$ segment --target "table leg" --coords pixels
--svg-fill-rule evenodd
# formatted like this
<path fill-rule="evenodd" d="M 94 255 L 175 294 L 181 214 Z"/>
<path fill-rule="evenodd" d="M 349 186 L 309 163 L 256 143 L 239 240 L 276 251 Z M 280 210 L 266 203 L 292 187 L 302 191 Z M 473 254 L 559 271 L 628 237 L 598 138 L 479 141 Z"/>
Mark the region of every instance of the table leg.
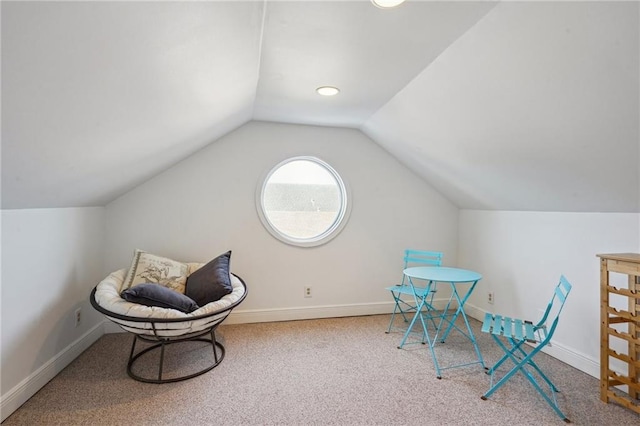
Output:
<path fill-rule="evenodd" d="M 463 298 L 461 300 L 455 283 L 451 282 L 452 295 L 456 300 L 458 304 L 456 311 L 451 320 L 440 341 L 444 343 L 450 332 L 455 327 L 472 342 L 480 364 L 485 367 L 483 359 L 476 340 L 469 323 L 464 309 L 464 305 L 475 287 L 478 281 L 473 282 Z M 468 334 L 467 335 L 455 325 L 455 322 L 460 314 L 465 322 Z M 446 311 L 443 315 L 446 315 Z"/>
<path fill-rule="evenodd" d="M 423 308 L 426 308 L 426 312 L 430 319 L 433 321 L 432 313 L 433 309 L 426 301 L 430 293 L 433 282 L 429 282 L 422 296 L 419 296 L 415 290 L 414 293 L 414 298 L 417 308 L 411 322 L 408 327 L 398 348 L 400 349 L 403 347 L 417 320 L 419 317 L 423 330 L 423 339 L 426 339 L 426 343 L 429 347 L 436 371 L 437 378 L 441 380 L 441 374 L 439 365 L 435 354 L 433 342 L 429 335 L 423 312 Z M 413 289 L 413 284 L 410 277 L 409 281 Z"/>

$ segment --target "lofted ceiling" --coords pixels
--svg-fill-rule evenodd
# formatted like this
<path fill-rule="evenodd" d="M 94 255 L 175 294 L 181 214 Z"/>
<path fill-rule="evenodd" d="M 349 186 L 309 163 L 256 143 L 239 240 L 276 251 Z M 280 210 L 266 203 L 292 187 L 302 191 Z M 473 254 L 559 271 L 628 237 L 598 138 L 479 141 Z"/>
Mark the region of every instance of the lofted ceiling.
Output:
<path fill-rule="evenodd" d="M 366 0 L 320 1 L 253 1 L 145 2 L 2 2 L 2 208 L 62 207 L 103 205 L 250 120 L 358 128 L 463 209 L 640 212 L 639 9 L 637 2 L 569 2 L 409 1 L 394 10 L 380 10 Z M 320 85 L 337 85 L 342 92 L 334 98 L 322 98 L 313 91 Z"/>

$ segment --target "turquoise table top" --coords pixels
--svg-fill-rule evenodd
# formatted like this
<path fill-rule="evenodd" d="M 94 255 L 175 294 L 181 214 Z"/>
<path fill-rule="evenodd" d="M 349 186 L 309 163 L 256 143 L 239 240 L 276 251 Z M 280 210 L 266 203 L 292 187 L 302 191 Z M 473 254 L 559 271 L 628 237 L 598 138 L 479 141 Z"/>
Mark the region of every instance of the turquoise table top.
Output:
<path fill-rule="evenodd" d="M 414 267 L 408 268 L 403 271 L 405 275 L 412 278 L 435 281 L 436 282 L 449 282 L 453 283 L 458 282 L 474 282 L 481 279 L 482 275 L 476 272 L 459 268 L 445 267 Z"/>

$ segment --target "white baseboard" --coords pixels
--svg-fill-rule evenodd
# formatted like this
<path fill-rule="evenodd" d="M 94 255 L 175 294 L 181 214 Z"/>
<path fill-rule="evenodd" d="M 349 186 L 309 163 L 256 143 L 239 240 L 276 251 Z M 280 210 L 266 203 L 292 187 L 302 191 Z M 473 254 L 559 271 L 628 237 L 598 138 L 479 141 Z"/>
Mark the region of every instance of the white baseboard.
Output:
<path fill-rule="evenodd" d="M 551 341 L 550 345 L 541 350 L 543 352 L 597 379 L 600 379 L 600 366 L 599 361 L 577 352 L 554 341 Z"/>
<path fill-rule="evenodd" d="M 104 332 L 105 334 L 118 333 L 125 333 L 126 331 L 124 330 L 119 326 L 113 322 L 107 319 L 105 319 L 103 324 L 104 326 Z"/>
<path fill-rule="evenodd" d="M 223 324 L 237 324 L 271 322 L 301 320 L 308 319 L 331 318 L 351 316 L 357 316 L 387 314 L 393 310 L 393 302 L 377 302 L 379 303 L 339 305 L 334 305 L 272 309 L 248 310 L 234 309 Z M 113 322 L 105 320 L 104 333 L 119 333 L 125 331 Z"/>
<path fill-rule="evenodd" d="M 359 316 L 383 314 L 389 314 L 393 309 L 393 302 L 377 302 L 379 303 L 339 305 L 332 305 L 275 309 L 249 310 L 234 310 L 225 322 L 225 324 L 235 324 L 286 321 L 310 319 L 329 318 L 352 316 Z"/>
<path fill-rule="evenodd" d="M 0 408 L 0 421 L 3 421 L 44 386 L 84 351 L 104 334 L 104 328 L 103 323 L 99 323 L 48 361 L 34 372 L 15 386 L 1 397 Z"/>

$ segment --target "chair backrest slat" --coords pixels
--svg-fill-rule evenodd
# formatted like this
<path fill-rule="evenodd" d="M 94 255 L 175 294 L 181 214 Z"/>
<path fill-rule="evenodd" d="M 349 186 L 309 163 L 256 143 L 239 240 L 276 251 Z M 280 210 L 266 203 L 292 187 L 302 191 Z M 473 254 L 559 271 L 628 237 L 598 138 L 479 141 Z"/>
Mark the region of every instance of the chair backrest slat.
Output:
<path fill-rule="evenodd" d="M 443 256 L 442 252 L 438 252 L 430 251 L 407 249 L 404 256 L 404 267 L 406 268 L 412 265 L 414 266 L 418 265 L 431 266 L 441 266 Z"/>
<path fill-rule="evenodd" d="M 404 269 L 414 266 L 441 266 L 443 256 L 442 252 L 409 249 L 405 249 L 403 260 L 404 262 Z M 401 281 L 401 285 L 408 285 L 408 282 L 404 273 Z"/>
<path fill-rule="evenodd" d="M 551 339 L 557 325 L 560 315 L 572 286 L 565 277 L 561 275 L 559 282 L 555 288 L 552 298 L 547 307 L 541 320 L 536 325 L 536 329 L 546 327 L 546 330 L 544 340 L 547 341 Z M 551 323 L 551 327 L 547 326 L 549 320 Z"/>

